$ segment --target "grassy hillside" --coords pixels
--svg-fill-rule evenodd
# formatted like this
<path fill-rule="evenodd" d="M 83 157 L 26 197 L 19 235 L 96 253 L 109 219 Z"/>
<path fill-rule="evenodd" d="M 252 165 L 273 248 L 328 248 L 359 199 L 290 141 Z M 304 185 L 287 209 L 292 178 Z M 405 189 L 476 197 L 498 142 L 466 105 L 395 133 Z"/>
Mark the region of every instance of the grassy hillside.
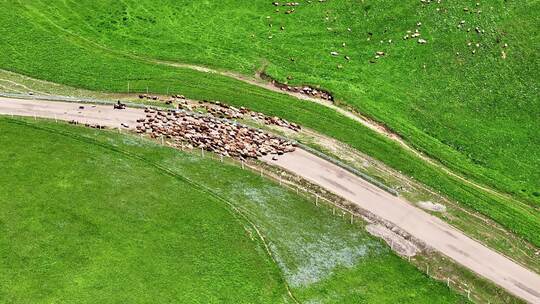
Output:
<path fill-rule="evenodd" d="M 461 303 L 465 301 L 441 284 L 429 279 L 358 227 L 354 226 L 292 193 L 244 170 L 160 147 L 150 142 L 117 134 L 48 123 L 0 118 L 2 148 L 0 152 L 3 171 L 0 175 L 0 279 L 0 303 L 125 303 L 181 302 L 186 303 L 293 303 L 286 295 L 283 279 L 287 281 L 295 296 L 303 302 L 316 301 L 327 303 Z M 272 262 L 252 226 L 225 204 L 224 200 L 231 202 L 252 220 L 265 235 L 278 264 Z"/>
<path fill-rule="evenodd" d="M 199 99 L 217 99 L 284 117 L 334 137 L 383 161 L 471 208 L 487 215 L 538 246 L 540 242 L 540 217 L 537 211 L 540 200 L 534 194 L 538 188 L 538 137 L 534 135 L 538 128 L 537 111 L 535 55 L 533 51 L 537 33 L 525 31 L 534 21 L 536 2 L 496 2 L 485 8 L 481 14 L 463 14 L 463 3 L 433 4 L 424 6 L 417 2 L 396 5 L 391 1 L 362 2 L 352 1 L 302 2 L 293 14 L 283 14 L 288 8 L 279 7 L 280 13 L 268 1 L 250 1 L 248 5 L 233 1 L 136 1 L 61 1 L 4 1 L 0 4 L 9 12 L 1 20 L 0 67 L 35 77 L 96 90 L 126 91 L 128 80 L 132 88 L 157 92 L 175 91 Z M 454 169 L 482 182 L 525 199 L 528 205 L 506 200 L 481 192 L 429 166 L 394 144 L 330 110 L 259 89 L 219 76 L 152 64 L 126 54 L 213 66 L 249 73 L 265 64 L 270 74 L 283 80 L 290 75 L 293 82 L 319 84 L 332 90 L 339 100 L 387 123 L 414 144 Z M 414 30 L 418 21 L 423 22 L 419 28 L 428 44 L 419 46 L 415 41 L 401 39 L 408 29 Z M 485 34 L 477 35 L 456 27 L 462 21 L 487 29 Z M 483 39 L 480 50 L 474 56 L 467 49 L 467 40 Z M 505 61 L 499 57 L 503 43 L 509 43 L 508 55 Z M 387 55 L 371 64 L 377 50 L 385 51 Z M 501 31 L 506 32 L 495 46 L 493 41 Z M 331 57 L 330 51 L 338 51 L 341 56 Z M 477 9 L 472 1 L 467 7 Z M 344 55 L 351 56 L 348 63 Z"/>
<path fill-rule="evenodd" d="M 477 1 L 445 2 L 425 5 L 417 1 L 338 1 L 314 2 L 301 1 L 293 14 L 284 14 L 293 7 L 275 7 L 268 1 L 213 1 L 160 1 L 27 1 L 20 5 L 10 5 L 34 23 L 52 25 L 55 32 L 65 31 L 109 49 L 145 57 L 214 66 L 250 74 L 265 65 L 270 74 L 284 81 L 289 77 L 292 83 L 312 83 L 332 90 L 338 99 L 387 124 L 415 144 L 451 165 L 453 154 L 459 154 L 464 161 L 482 167 L 486 182 L 495 178 L 508 191 L 517 193 L 537 202 L 540 195 L 540 173 L 536 170 L 540 165 L 540 143 L 534 132 L 539 128 L 538 83 L 538 32 L 529 30 L 539 26 L 537 13 L 540 7 L 537 1 L 492 1 L 476 5 Z M 417 30 L 428 43 L 420 46 L 415 39 L 402 40 L 408 30 Z M 387 54 L 378 60 L 373 59 L 378 50 Z M 339 52 L 340 56 L 330 56 L 331 51 Z M 506 51 L 506 59 L 501 58 L 502 51 Z"/>

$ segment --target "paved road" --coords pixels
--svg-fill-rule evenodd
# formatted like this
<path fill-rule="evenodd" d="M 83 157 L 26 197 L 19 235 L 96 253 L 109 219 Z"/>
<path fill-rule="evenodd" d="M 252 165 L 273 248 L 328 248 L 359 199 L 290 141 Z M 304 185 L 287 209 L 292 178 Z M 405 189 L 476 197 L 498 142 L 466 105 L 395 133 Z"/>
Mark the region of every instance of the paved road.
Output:
<path fill-rule="evenodd" d="M 540 276 L 532 272 L 470 238 L 441 220 L 406 202 L 399 198 L 395 197 L 341 168 L 303 150 L 297 150 L 296 152 L 287 154 L 274 161 L 268 158 L 262 159 L 269 163 L 282 167 L 341 196 L 378 216 L 391 222 L 455 261 L 476 273 L 492 281 L 509 292 L 531 303 L 540 304 Z M 111 127 L 120 127 L 123 122 L 132 128 L 138 118 L 144 117 L 144 112 L 139 109 L 113 110 L 111 106 L 96 106 L 70 103 L 0 98 L 0 114 L 10 114 L 26 116 L 34 116 L 93 123 L 97 123 Z M 81 105 L 86 108 L 79 109 Z"/>

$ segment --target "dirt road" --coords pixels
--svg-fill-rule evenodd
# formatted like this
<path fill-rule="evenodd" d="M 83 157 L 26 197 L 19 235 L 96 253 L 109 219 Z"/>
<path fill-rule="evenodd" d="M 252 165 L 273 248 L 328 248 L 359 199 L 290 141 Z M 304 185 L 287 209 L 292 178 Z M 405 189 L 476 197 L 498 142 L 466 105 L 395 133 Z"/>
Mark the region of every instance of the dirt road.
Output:
<path fill-rule="evenodd" d="M 391 222 L 445 255 L 474 272 L 492 281 L 509 292 L 531 303 L 540 303 L 540 276 L 515 263 L 509 259 L 473 240 L 441 220 L 376 187 L 360 178 L 333 164 L 303 150 L 297 150 L 296 152 L 287 154 L 274 161 L 269 158 L 263 160 L 269 163 L 281 167 L 294 173 L 335 193 L 380 217 Z M 124 124 L 130 127 L 134 127 L 137 119 L 145 116 L 142 109 L 114 110 L 109 106 L 43 101 L 0 98 L 0 114 L 43 117 L 64 120 L 76 120 L 82 123 L 95 123 L 117 128 Z"/>
<path fill-rule="evenodd" d="M 346 117 L 351 119 L 380 134 L 386 136 L 417 156 L 434 166 L 438 167 L 446 173 L 457 178 L 466 183 L 476 188 L 490 193 L 497 196 L 511 201 L 515 203 L 524 204 L 524 203 L 508 195 L 465 178 L 439 162 L 421 153 L 403 140 L 396 134 L 386 129 L 382 124 L 367 118 L 348 111 L 331 103 L 316 98 L 312 98 L 303 94 L 281 90 L 267 81 L 261 79 L 257 74 L 255 78 L 228 71 L 222 71 L 199 65 L 166 61 L 143 57 L 108 48 L 96 42 L 71 32 L 53 23 L 55 27 L 83 43 L 89 44 L 91 46 L 116 55 L 129 58 L 148 63 L 173 67 L 188 69 L 205 73 L 211 73 L 235 79 L 246 83 L 264 88 L 273 91 L 289 95 L 293 97 L 319 104 L 332 109 Z"/>
<path fill-rule="evenodd" d="M 441 220 L 415 207 L 399 198 L 395 197 L 341 168 L 331 163 L 302 150 L 283 155 L 277 162 L 265 157 L 268 163 L 279 166 L 335 193 L 380 217 L 389 221 L 465 267 L 497 284 L 513 294 L 526 300 L 531 303 L 540 303 L 540 276 L 532 272 L 470 238 Z"/>
<path fill-rule="evenodd" d="M 117 128 L 134 128 L 136 125 L 136 120 L 145 117 L 145 112 L 141 109 L 127 108 L 123 110 L 115 110 L 112 105 L 98 105 L 84 104 L 38 100 L 29 100 L 10 98 L 4 98 L 0 97 L 0 114 L 47 118 L 68 121 L 75 120 L 82 124 L 86 123 L 103 125 L 108 127 Z"/>

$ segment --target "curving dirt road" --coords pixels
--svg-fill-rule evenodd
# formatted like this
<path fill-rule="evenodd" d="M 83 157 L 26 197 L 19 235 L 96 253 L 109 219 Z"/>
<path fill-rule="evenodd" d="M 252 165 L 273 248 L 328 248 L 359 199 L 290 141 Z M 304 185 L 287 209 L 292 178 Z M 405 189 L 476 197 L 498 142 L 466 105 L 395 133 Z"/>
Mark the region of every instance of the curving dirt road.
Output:
<path fill-rule="evenodd" d="M 273 165 L 279 166 L 300 176 L 354 203 L 380 217 L 391 222 L 458 263 L 530 303 L 540 303 L 540 276 L 470 238 L 441 220 L 406 202 L 399 198 L 395 197 L 337 166 L 303 150 L 297 150 L 296 152 L 287 154 L 274 161 L 269 158 L 262 159 Z M 116 128 L 133 128 L 138 118 L 145 117 L 142 109 L 113 110 L 111 106 L 82 104 L 26 99 L 0 98 L 0 114 L 42 117 L 63 120 L 74 120 L 84 123 L 99 124 Z"/>

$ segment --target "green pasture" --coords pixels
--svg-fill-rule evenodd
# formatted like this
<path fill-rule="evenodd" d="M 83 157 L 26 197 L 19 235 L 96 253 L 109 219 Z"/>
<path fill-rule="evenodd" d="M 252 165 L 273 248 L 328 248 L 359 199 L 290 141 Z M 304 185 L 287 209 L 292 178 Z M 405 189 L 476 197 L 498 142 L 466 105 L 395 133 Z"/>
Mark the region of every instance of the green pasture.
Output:
<path fill-rule="evenodd" d="M 288 190 L 241 168 L 159 146 L 150 141 L 120 134 L 45 122 L 0 117 L 0 168 L 0 303 L 294 303 L 285 290 L 287 284 L 296 299 L 303 303 L 464 303 L 464 299 L 448 289 L 443 283 L 434 281 L 391 252 L 387 246 L 367 235 L 360 224 L 354 225 Z M 254 227 L 262 233 L 273 258 L 267 252 Z"/>

